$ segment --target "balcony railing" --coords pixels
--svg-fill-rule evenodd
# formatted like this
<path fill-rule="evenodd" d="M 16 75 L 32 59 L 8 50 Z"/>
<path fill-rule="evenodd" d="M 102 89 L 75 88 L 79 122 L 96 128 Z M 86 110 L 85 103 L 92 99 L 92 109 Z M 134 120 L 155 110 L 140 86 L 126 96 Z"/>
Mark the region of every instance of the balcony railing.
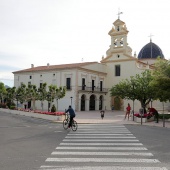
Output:
<path fill-rule="evenodd" d="M 92 87 L 94 88 L 85 86 L 79 86 L 78 89 L 78 91 L 90 92 L 94 92 L 107 93 L 108 92 L 108 88 Z"/>

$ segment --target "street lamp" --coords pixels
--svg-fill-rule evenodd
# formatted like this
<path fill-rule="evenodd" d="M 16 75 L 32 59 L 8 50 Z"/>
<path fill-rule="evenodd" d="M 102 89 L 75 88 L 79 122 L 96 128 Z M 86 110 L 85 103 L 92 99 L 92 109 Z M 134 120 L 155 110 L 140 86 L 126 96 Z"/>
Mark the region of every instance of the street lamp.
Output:
<path fill-rule="evenodd" d="M 57 106 L 57 112 L 58 110 L 58 98 L 56 98 Z"/>
<path fill-rule="evenodd" d="M 153 101 L 151 97 L 151 99 L 151 109 L 152 107 L 152 103 Z"/>
<path fill-rule="evenodd" d="M 17 94 L 16 96 L 17 102 L 17 111 L 18 109 L 18 97 L 21 95 Z"/>
<path fill-rule="evenodd" d="M 133 86 L 133 122 L 134 120 L 134 84 L 132 84 Z"/>
<path fill-rule="evenodd" d="M 49 100 L 51 95 L 49 93 L 47 94 L 48 102 L 48 113 L 49 111 Z"/>
<path fill-rule="evenodd" d="M 74 97 L 70 97 L 71 101 L 71 107 L 72 105 L 72 98 Z"/>

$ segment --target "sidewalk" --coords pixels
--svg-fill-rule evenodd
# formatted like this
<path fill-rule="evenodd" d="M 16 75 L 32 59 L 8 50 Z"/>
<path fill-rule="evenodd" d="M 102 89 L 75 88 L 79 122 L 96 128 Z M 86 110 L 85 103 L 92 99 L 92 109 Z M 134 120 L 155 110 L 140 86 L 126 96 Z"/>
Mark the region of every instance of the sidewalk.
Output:
<path fill-rule="evenodd" d="M 110 123 L 122 125 L 125 124 L 131 124 L 143 126 L 152 126 L 166 128 L 170 128 L 170 122 L 165 121 L 165 127 L 163 127 L 163 123 L 162 120 L 159 120 L 159 123 L 155 123 L 155 121 L 143 123 L 137 123 L 130 119 L 131 120 L 124 120 L 125 111 L 105 111 L 105 114 L 103 119 L 101 119 L 101 115 L 100 111 L 82 111 L 80 112 L 76 112 L 76 116 L 75 119 L 79 125 L 80 124 L 91 123 L 91 124 L 102 123 Z M 57 119 L 57 116 L 47 115 L 30 112 L 22 112 L 14 111 L 7 109 L 0 109 L 0 112 L 5 112 L 13 114 L 24 115 L 22 116 L 27 116 L 44 119 L 52 121 L 58 123 L 62 123 L 63 121 Z"/>
<path fill-rule="evenodd" d="M 130 119 L 128 120 L 126 119 L 125 121 L 124 118 L 125 112 L 123 111 L 106 111 L 103 119 L 101 119 L 101 115 L 99 111 L 84 111 L 80 112 L 76 112 L 76 115 L 75 120 L 79 123 L 106 123 L 123 124 L 133 124 L 138 125 L 145 126 L 150 126 L 163 127 L 163 123 L 162 120 L 159 120 L 159 123 L 155 123 L 155 121 L 143 123 L 137 123 Z M 163 128 L 170 128 L 170 122 L 165 122 L 165 127 Z"/>

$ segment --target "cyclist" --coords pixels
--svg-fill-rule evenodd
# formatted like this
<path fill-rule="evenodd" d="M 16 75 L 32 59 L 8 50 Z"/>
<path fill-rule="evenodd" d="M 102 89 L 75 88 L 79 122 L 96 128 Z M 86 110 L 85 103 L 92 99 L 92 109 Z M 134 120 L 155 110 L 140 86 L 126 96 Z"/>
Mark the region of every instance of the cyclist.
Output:
<path fill-rule="evenodd" d="M 71 106 L 69 106 L 68 111 L 67 109 L 65 113 L 69 112 L 70 118 L 69 127 L 68 125 L 69 129 L 72 125 L 73 118 L 75 117 L 75 112 Z"/>

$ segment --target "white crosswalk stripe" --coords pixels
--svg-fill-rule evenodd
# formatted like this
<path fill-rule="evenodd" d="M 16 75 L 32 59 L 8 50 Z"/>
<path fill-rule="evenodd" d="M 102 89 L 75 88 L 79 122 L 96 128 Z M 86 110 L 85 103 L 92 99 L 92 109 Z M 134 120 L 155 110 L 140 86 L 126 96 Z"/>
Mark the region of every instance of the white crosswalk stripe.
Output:
<path fill-rule="evenodd" d="M 165 167 L 138 167 L 140 166 L 134 167 L 126 167 L 110 166 L 97 166 L 93 167 L 89 166 L 84 166 L 72 167 L 68 166 L 70 167 L 65 166 L 67 167 L 59 166 L 41 166 L 41 170 L 167 170 L 167 168 Z"/>
<path fill-rule="evenodd" d="M 70 131 L 70 132 L 60 144 L 60 145 L 56 147 L 56 150 L 52 152 L 50 157 L 45 160 L 46 165 L 42 165 L 39 170 L 98 170 L 159 170 L 167 170 L 167 167 L 161 167 L 161 163 L 159 160 L 155 159 L 153 154 L 149 152 L 147 148 L 143 146 L 135 136 L 124 126 L 104 124 L 100 126 L 95 124 L 93 125 L 79 125 L 78 131 L 74 132 Z"/>
<path fill-rule="evenodd" d="M 129 152 L 62 152 L 64 151 L 60 152 L 59 151 L 55 152 L 52 152 L 52 155 L 102 155 L 100 156 L 104 155 L 102 156 L 107 155 L 119 155 L 123 156 L 121 155 L 125 156 L 128 155 L 143 156 L 153 156 L 153 154 L 151 153 L 143 153 Z"/>
<path fill-rule="evenodd" d="M 109 140 L 110 139 L 65 139 L 62 141 L 67 142 L 65 141 L 70 142 L 68 141 L 72 142 L 70 141 L 79 142 L 77 141 L 81 142 L 79 141 L 83 142 L 87 141 L 88 142 L 92 142 L 90 141 L 97 142 L 101 141 L 104 142 L 137 142 L 140 140 L 132 139 L 122 139 L 124 140 L 120 139 L 114 140 L 113 139 Z"/>
<path fill-rule="evenodd" d="M 97 145 L 104 146 L 106 145 L 109 146 L 107 145 L 111 146 L 115 145 L 113 146 L 118 145 L 123 145 L 121 146 L 128 145 L 129 146 L 134 145 L 132 146 L 136 145 L 134 146 L 139 145 L 144 145 L 141 143 L 60 143 L 60 145 L 68 145 L 66 146 L 71 145 L 69 146 L 73 145 L 71 146 L 76 145 L 76 146 L 81 145 L 87 145 L 85 146 L 89 145 L 89 146 L 93 145 Z"/>

